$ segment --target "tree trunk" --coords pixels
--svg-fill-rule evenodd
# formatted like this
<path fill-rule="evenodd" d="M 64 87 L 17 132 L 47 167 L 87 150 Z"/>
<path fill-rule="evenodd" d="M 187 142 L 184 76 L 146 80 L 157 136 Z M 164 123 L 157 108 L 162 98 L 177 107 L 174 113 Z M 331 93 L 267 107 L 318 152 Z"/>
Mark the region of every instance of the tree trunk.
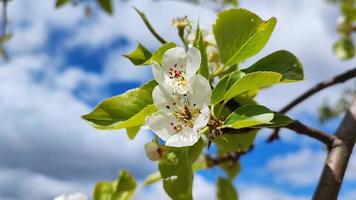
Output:
<path fill-rule="evenodd" d="M 313 200 L 336 200 L 342 183 L 349 159 L 353 149 L 356 139 L 356 98 L 354 98 L 353 102 L 350 107 L 346 113 L 344 118 L 337 130 L 335 136 L 336 136 L 334 140 L 330 150 L 329 150 L 319 182 L 313 197 Z"/>

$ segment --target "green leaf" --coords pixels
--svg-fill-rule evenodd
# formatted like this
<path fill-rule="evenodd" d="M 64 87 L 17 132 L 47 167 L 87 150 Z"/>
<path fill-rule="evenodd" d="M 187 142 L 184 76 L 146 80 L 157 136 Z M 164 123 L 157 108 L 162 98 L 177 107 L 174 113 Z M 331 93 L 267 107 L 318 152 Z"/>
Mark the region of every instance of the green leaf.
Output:
<path fill-rule="evenodd" d="M 219 81 L 214 89 L 213 89 L 211 98 L 212 102 L 212 104 L 216 104 L 224 100 L 224 97 L 226 93 L 230 88 L 233 84 L 235 82 L 245 75 L 245 74 L 239 71 L 237 71 L 226 75 Z"/>
<path fill-rule="evenodd" d="M 233 151 L 248 151 L 255 140 L 258 129 L 257 129 L 250 132 L 242 134 L 224 134 L 221 136 L 217 137 L 214 141 L 217 145 L 219 154 L 220 153 L 227 153 Z"/>
<path fill-rule="evenodd" d="M 112 0 L 97 0 L 97 1 L 101 8 L 109 14 L 112 15 L 113 13 L 113 11 Z"/>
<path fill-rule="evenodd" d="M 66 4 L 71 2 L 71 0 L 57 0 L 55 6 L 57 8 L 59 8 L 65 5 Z"/>
<path fill-rule="evenodd" d="M 189 151 L 188 147 L 176 148 L 171 147 L 169 152 L 166 156 L 166 158 L 159 160 L 159 170 L 163 179 L 163 186 L 167 194 L 174 200 L 192 200 L 192 184 L 193 180 L 192 165 L 189 158 Z"/>
<path fill-rule="evenodd" d="M 276 72 L 282 74 L 281 82 L 286 82 L 299 81 L 304 79 L 302 64 L 299 61 L 293 54 L 289 52 L 284 50 L 280 50 L 280 51 L 275 52 L 263 58 L 248 68 L 243 70 L 242 71 L 246 73 L 250 73 L 260 71 L 269 71 Z"/>
<path fill-rule="evenodd" d="M 341 10 L 342 12 L 345 16 L 347 18 L 352 21 L 352 20 L 355 21 L 356 19 L 356 7 L 351 4 L 353 3 L 349 4 L 345 3 L 347 4 L 342 4 L 341 6 Z"/>
<path fill-rule="evenodd" d="M 259 52 L 265 46 L 269 39 L 273 31 L 276 24 L 276 18 L 271 18 L 267 21 L 263 21 L 260 17 L 253 13 L 247 10 L 243 9 L 231 9 L 219 13 L 216 21 L 213 27 L 214 34 L 216 39 L 217 45 L 220 51 L 222 62 L 226 65 L 230 65 L 237 64 L 253 56 Z"/>
<path fill-rule="evenodd" d="M 127 171 L 124 170 L 119 173 L 117 180 L 110 182 L 100 182 L 95 186 L 94 193 L 94 200 L 129 200 L 132 196 L 137 186 L 135 178 Z"/>
<path fill-rule="evenodd" d="M 168 50 L 172 48 L 178 46 L 175 43 L 171 42 L 170 43 L 166 43 L 162 45 L 159 49 L 155 51 L 151 58 L 144 63 L 144 64 L 148 65 L 152 63 L 153 61 L 161 65 L 162 61 L 163 54 Z"/>
<path fill-rule="evenodd" d="M 228 178 L 231 182 L 237 175 L 240 171 L 240 169 L 241 167 L 239 162 L 235 161 L 228 161 L 224 162 L 218 165 L 226 172 L 226 173 L 228 177 Z"/>
<path fill-rule="evenodd" d="M 274 117 L 273 120 L 271 120 L 269 124 L 264 124 L 255 126 L 252 128 L 271 128 L 284 127 L 288 125 L 293 122 L 293 120 L 286 116 L 282 114 L 278 113 L 274 113 Z"/>
<path fill-rule="evenodd" d="M 191 163 L 194 163 L 198 158 L 201 154 L 205 145 L 203 140 L 201 137 L 193 146 L 189 147 L 187 148 L 189 148 L 188 152 L 189 158 Z"/>
<path fill-rule="evenodd" d="M 127 58 L 135 65 L 141 65 L 143 64 L 152 57 L 152 55 L 147 48 L 146 48 L 140 43 L 139 43 L 134 51 L 129 54 L 123 56 Z"/>
<path fill-rule="evenodd" d="M 225 122 L 225 126 L 226 126 L 230 128 L 238 129 L 250 127 L 263 124 L 270 124 L 274 117 L 274 113 L 267 108 L 263 106 L 257 105 L 244 105 L 239 108 L 232 113 L 226 118 Z"/>
<path fill-rule="evenodd" d="M 254 73 L 247 74 L 233 84 L 229 90 L 228 90 L 224 96 L 225 101 L 227 101 L 235 97 L 235 96 L 250 92 L 255 92 L 260 89 L 266 87 L 270 86 L 281 81 L 282 75 L 278 73 L 274 72 L 252 72 Z"/>
<path fill-rule="evenodd" d="M 353 43 L 352 38 L 346 37 L 344 37 L 342 38 L 334 44 L 333 49 L 334 53 L 339 59 L 346 60 L 353 58 L 355 55 L 355 47 Z"/>
<path fill-rule="evenodd" d="M 95 128 L 113 130 L 122 128 L 126 128 L 138 126 L 143 124 L 146 117 L 156 111 L 156 107 L 151 103 L 153 103 L 152 96 L 152 90 L 158 84 L 154 81 L 151 81 L 138 88 L 130 90 L 123 94 L 116 96 L 112 97 L 101 102 L 93 111 L 88 114 L 82 116 L 82 118 L 90 122 Z"/>
<path fill-rule="evenodd" d="M 129 139 L 133 140 L 135 138 L 139 131 L 141 127 L 140 124 L 139 126 L 135 126 L 127 128 L 126 129 L 127 135 L 129 138 Z"/>
<path fill-rule="evenodd" d="M 208 59 L 207 54 L 206 45 L 204 42 L 203 35 L 198 24 L 196 31 L 196 35 L 195 39 L 193 43 L 193 46 L 199 49 L 201 54 L 201 64 L 198 72 L 206 78 L 208 79 L 209 77 Z"/>
<path fill-rule="evenodd" d="M 161 180 L 162 178 L 160 172 L 155 172 L 151 174 L 145 179 L 144 183 L 144 187 L 145 186 L 151 185 Z"/>
<path fill-rule="evenodd" d="M 0 44 L 2 44 L 9 41 L 13 36 L 13 33 L 7 33 L 3 35 L 0 37 Z"/>
<path fill-rule="evenodd" d="M 230 181 L 222 178 L 219 178 L 217 182 L 217 199 L 220 200 L 238 200 L 238 195 L 234 187 Z"/>

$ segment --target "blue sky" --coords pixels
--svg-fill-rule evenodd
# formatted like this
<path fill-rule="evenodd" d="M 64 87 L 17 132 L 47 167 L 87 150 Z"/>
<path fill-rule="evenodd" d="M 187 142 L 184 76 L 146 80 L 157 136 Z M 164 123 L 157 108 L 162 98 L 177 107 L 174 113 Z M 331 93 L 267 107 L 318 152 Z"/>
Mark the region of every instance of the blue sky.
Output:
<path fill-rule="evenodd" d="M 59 10 L 54 10 L 52 1 L 40 0 L 34 5 L 32 0 L 12 1 L 9 6 L 9 29 L 15 33 L 14 38 L 6 45 L 12 60 L 0 63 L 0 112 L 4 118 L 0 121 L 0 200 L 50 199 L 62 193 L 86 192 L 89 196 L 96 181 L 113 179 L 119 170 L 125 168 L 131 171 L 141 183 L 147 175 L 157 170 L 156 164 L 149 161 L 144 155 L 143 144 L 151 139 L 151 134 L 143 130 L 134 141 L 129 141 L 123 131 L 102 132 L 94 129 L 80 119 L 81 115 L 88 112 L 103 99 L 135 87 L 152 78 L 150 67 L 140 68 L 132 66 L 122 55 L 133 50 L 139 40 L 152 51 L 160 45 L 150 34 L 132 8 L 133 5 L 144 11 L 161 34 L 169 40 L 179 42 L 175 29 L 170 25 L 172 18 L 185 15 L 207 27 L 214 23 L 215 13 L 207 7 L 199 7 L 175 1 L 161 1 L 157 2 L 134 0 L 126 3 L 116 2 L 116 14 L 111 18 L 100 12 L 95 12 L 92 18 L 84 18 L 82 8 L 67 6 Z M 353 67 L 355 61 L 341 62 L 334 57 L 331 51 L 332 44 L 338 37 L 335 31 L 338 9 L 320 0 L 314 1 L 303 0 L 299 1 L 273 0 L 266 1 L 250 0 L 241 0 L 241 6 L 256 13 L 265 19 L 275 15 L 278 20 L 277 27 L 265 49 L 254 58 L 245 62 L 247 66 L 262 57 L 276 50 L 285 49 L 295 53 L 304 65 L 306 81 L 274 87 L 262 92 L 257 98 L 260 103 L 277 110 L 303 91 L 317 82 L 326 79 Z M 317 182 L 326 153 L 323 146 L 312 140 L 287 131 L 282 132 L 282 141 L 271 144 L 264 143 L 269 131 L 262 131 L 256 141 L 256 149 L 241 159 L 243 169 L 235 183 L 242 200 L 294 200 L 309 199 Z M 339 96 L 341 89 L 353 84 L 348 82 L 345 86 L 339 86 L 329 89 L 310 99 L 291 112 L 291 116 L 333 134 L 340 119 L 333 120 L 327 124 L 319 124 L 317 118 L 317 107 L 326 95 L 332 100 Z M 214 199 L 215 193 L 214 182 L 218 175 L 224 175 L 219 169 L 199 172 L 195 177 L 194 197 L 201 200 Z M 350 200 L 356 198 L 356 156 L 352 156 L 340 199 Z M 138 189 L 135 199 L 167 199 L 159 183 L 151 187 Z"/>

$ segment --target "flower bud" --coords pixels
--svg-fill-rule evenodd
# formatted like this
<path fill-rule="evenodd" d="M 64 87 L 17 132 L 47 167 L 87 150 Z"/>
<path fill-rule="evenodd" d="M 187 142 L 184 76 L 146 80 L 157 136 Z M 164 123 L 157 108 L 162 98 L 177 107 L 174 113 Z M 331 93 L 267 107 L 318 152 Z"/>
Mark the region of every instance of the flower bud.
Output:
<path fill-rule="evenodd" d="M 186 15 L 185 17 L 181 17 L 175 18 L 172 20 L 172 25 L 177 28 L 179 29 L 183 29 L 188 26 L 189 26 L 191 22 L 190 21 Z"/>
<path fill-rule="evenodd" d="M 162 155 L 162 151 L 159 145 L 155 142 L 149 142 L 144 145 L 144 146 L 147 157 L 152 161 L 156 161 L 161 159 Z"/>

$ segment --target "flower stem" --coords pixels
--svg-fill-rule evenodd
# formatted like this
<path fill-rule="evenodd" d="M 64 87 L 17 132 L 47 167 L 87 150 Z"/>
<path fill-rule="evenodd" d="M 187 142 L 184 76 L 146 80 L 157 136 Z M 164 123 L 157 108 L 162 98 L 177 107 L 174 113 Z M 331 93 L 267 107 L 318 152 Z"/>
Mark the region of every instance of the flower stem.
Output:
<path fill-rule="evenodd" d="M 145 24 L 146 26 L 152 34 L 159 42 L 163 44 L 166 43 L 168 42 L 160 36 L 156 31 L 148 20 L 146 16 L 143 12 L 139 10 L 135 7 L 133 7 L 135 10 L 139 15 Z"/>

